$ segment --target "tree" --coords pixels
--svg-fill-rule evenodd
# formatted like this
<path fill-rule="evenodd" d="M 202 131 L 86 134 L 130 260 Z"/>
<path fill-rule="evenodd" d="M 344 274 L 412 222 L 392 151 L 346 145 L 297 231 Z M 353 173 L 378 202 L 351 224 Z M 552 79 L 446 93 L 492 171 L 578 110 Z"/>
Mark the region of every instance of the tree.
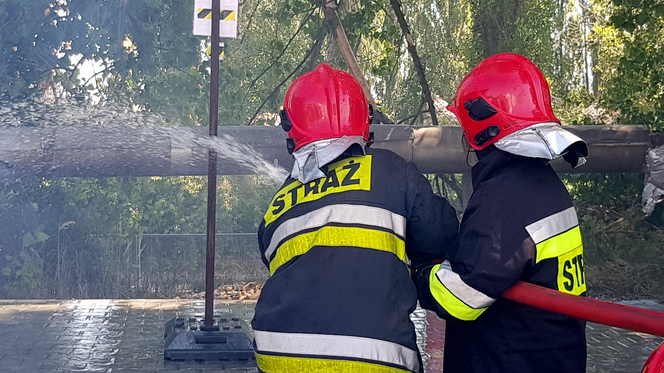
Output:
<path fill-rule="evenodd" d="M 647 124 L 657 131 L 662 127 L 662 42 L 664 7 L 660 0 L 414 0 L 401 2 L 382 0 L 346 0 L 335 2 L 336 10 L 330 13 L 325 0 L 246 0 L 241 3 L 239 39 L 225 40 L 227 53 L 220 72 L 220 124 L 274 125 L 287 87 L 297 77 L 324 61 L 366 79 L 366 89 L 380 109 L 397 123 L 434 125 L 432 107 L 440 124 L 457 124 L 456 118 L 443 108 L 453 97 L 461 78 L 482 58 L 500 52 L 518 52 L 532 59 L 546 74 L 553 92 L 555 110 L 564 123 L 626 123 Z M 210 60 L 204 56 L 205 39 L 191 34 L 193 0 L 0 0 L 0 113 L 18 118 L 12 125 L 44 126 L 72 124 L 97 125 L 120 111 L 113 119 L 141 125 L 207 125 L 208 118 Z M 108 296 L 130 295 L 139 275 L 135 268 L 142 249 L 135 239 L 145 233 L 202 232 L 205 203 L 201 192 L 202 178 L 183 178 L 16 180 L 0 181 L 0 268 L 7 268 L 0 282 L 5 290 L 47 296 L 101 294 Z M 253 231 L 276 185 L 256 178 L 221 178 L 218 226 L 231 231 Z M 612 209 L 629 217 L 625 230 L 643 223 L 633 191 L 639 180 L 596 176 L 569 178 L 568 184 L 588 217 L 587 228 L 602 233 L 601 224 L 614 224 L 601 216 L 594 190 L 606 200 L 620 201 L 617 190 L 630 190 L 628 203 L 614 203 Z M 429 176 L 436 189 L 462 207 L 468 179 L 457 175 Z M 193 271 L 197 253 L 188 256 L 182 246 L 177 261 L 165 271 Z M 346 39 L 341 49 L 338 40 L 342 28 Z M 593 247 L 608 245 L 609 240 L 597 240 Z M 71 107 L 85 114 L 73 119 Z"/>
<path fill-rule="evenodd" d="M 615 74 L 611 75 L 607 83 L 606 102 L 609 108 L 620 112 L 620 122 L 628 124 L 644 124 L 655 130 L 662 130 L 664 126 L 664 111 L 662 91 L 664 87 L 664 73 L 661 62 L 664 56 L 661 39 L 664 32 L 664 4 L 657 1 L 650 0 L 639 2 L 616 0 L 613 3 L 613 10 L 608 27 L 614 27 L 618 30 L 617 37 L 623 44 L 623 54 L 619 57 Z"/>

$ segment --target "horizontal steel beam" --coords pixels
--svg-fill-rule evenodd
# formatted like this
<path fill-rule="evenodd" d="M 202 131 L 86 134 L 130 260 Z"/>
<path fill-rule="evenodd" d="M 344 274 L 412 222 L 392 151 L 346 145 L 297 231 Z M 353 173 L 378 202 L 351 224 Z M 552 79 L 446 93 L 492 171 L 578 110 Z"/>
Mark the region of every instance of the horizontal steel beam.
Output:
<path fill-rule="evenodd" d="M 207 148 L 213 146 L 219 155 L 218 173 L 227 175 L 242 174 L 267 174 L 279 180 L 292 165 L 292 158 L 286 151 L 284 132 L 279 127 L 247 126 L 239 127 L 233 126 L 219 127 L 219 139 L 211 139 L 204 127 L 169 127 L 147 126 L 105 127 L 101 126 L 79 127 L 55 126 L 51 127 L 0 127 L 0 178 L 35 177 L 120 177 L 207 175 Z M 462 144 L 462 132 L 459 126 L 420 127 L 400 125 L 372 125 L 375 136 L 373 147 L 388 149 L 417 164 L 421 171 L 427 173 L 461 173 L 469 170 Z M 587 165 L 573 170 L 561 161 L 553 162 L 558 172 L 577 172 L 636 173 L 643 172 L 645 154 L 650 146 L 650 134 L 645 126 L 565 126 L 587 141 L 590 147 L 590 156 Z"/>
<path fill-rule="evenodd" d="M 376 135 L 375 147 L 391 149 L 408 160 L 414 161 L 422 172 L 428 173 L 443 172 L 463 173 L 469 171 L 466 159 L 467 157 L 462 145 L 462 129 L 458 126 L 418 127 L 383 125 L 371 127 Z M 577 173 L 620 173 L 624 172 L 633 173 L 643 172 L 646 151 L 650 148 L 650 135 L 646 126 L 565 126 L 566 129 L 584 139 L 589 144 L 589 157 L 586 165 L 573 169 L 561 159 L 553 162 L 553 166 L 558 172 Z"/>

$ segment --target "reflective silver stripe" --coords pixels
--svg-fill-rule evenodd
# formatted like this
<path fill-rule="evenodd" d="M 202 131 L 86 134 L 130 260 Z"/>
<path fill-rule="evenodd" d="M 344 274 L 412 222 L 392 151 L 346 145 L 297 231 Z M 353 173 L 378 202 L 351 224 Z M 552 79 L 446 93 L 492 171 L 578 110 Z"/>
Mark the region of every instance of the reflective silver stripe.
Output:
<path fill-rule="evenodd" d="M 440 268 L 436 273 L 436 275 L 441 282 L 451 293 L 468 306 L 474 309 L 479 309 L 488 307 L 496 300 L 490 297 L 468 285 L 461 279 L 459 275 L 452 270 L 450 262 L 446 260 L 441 264 Z"/>
<path fill-rule="evenodd" d="M 512 133 L 495 142 L 494 145 L 498 148 L 506 152 L 530 158 L 540 158 L 552 160 L 563 156 L 573 146 L 577 146 L 584 149 L 587 155 L 587 144 L 582 139 L 566 130 L 558 122 L 546 122 L 538 124 L 529 127 Z M 583 165 L 586 161 L 585 157 L 579 157 L 579 163 L 572 167 L 577 167 Z"/>
<path fill-rule="evenodd" d="M 566 231 L 578 225 L 578 219 L 574 207 L 570 207 L 570 208 L 555 214 L 549 216 L 525 227 L 527 231 L 536 244 L 537 244 Z"/>
<path fill-rule="evenodd" d="M 417 357 L 417 352 L 401 345 L 396 343 L 375 339 L 361 337 L 323 334 L 285 333 L 254 330 L 254 336 L 257 352 L 270 352 L 280 354 L 309 355 L 331 357 L 339 357 L 377 361 L 404 367 L 411 371 L 419 371 L 419 361 Z"/>
<path fill-rule="evenodd" d="M 399 236 L 404 237 L 406 228 L 406 219 L 402 216 L 382 208 L 361 205 L 337 204 L 320 208 L 298 217 L 288 220 L 283 223 L 274 231 L 269 245 L 264 254 L 268 261 L 281 241 L 287 237 L 298 232 L 314 228 L 321 227 L 329 223 L 340 223 L 353 225 L 362 224 L 391 230 Z"/>

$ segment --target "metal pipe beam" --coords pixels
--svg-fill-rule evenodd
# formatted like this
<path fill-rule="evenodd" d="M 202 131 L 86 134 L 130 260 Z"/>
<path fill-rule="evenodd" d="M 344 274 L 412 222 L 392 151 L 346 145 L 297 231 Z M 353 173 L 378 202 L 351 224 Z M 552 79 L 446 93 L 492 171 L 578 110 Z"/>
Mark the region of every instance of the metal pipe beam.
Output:
<path fill-rule="evenodd" d="M 220 156 L 216 171 L 221 175 L 262 174 L 275 171 L 275 166 L 290 169 L 293 160 L 286 150 L 284 131 L 277 127 L 257 126 L 219 126 L 219 140 L 210 140 L 205 128 L 187 127 L 128 126 L 124 127 L 55 127 L 0 127 L 0 179 L 23 177 L 125 177 L 207 175 L 208 148 L 212 146 Z M 400 125 L 372 125 L 376 140 L 372 147 L 390 149 L 408 160 L 416 163 L 421 171 L 427 173 L 463 173 L 469 170 L 461 141 L 463 131 L 457 126 L 419 127 Z M 650 148 L 651 136 L 645 126 L 565 126 L 587 141 L 590 147 L 590 155 L 587 165 L 573 170 L 561 161 L 553 162 L 558 172 L 640 173 L 644 171 L 645 152 Z"/>

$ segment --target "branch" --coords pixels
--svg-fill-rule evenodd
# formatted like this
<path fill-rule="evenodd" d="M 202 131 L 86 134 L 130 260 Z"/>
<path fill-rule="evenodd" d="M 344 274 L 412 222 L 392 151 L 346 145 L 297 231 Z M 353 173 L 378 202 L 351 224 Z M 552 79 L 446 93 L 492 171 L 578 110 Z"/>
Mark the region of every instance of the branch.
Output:
<path fill-rule="evenodd" d="M 313 52 L 324 39 L 325 35 L 326 35 L 324 26 L 319 31 L 319 33 L 314 44 L 308 51 L 305 56 L 290 74 L 278 84 L 270 94 L 266 98 L 261 104 L 247 124 L 250 125 L 256 118 L 262 109 L 269 99 L 273 97 L 286 82 L 303 66 L 309 58 Z"/>
<path fill-rule="evenodd" d="M 434 178 L 437 190 L 438 190 L 438 194 L 446 199 L 449 199 L 446 197 L 448 197 L 445 189 L 443 188 L 445 187 L 441 187 L 441 181 L 440 177 L 437 176 L 439 175 L 435 175 L 435 178 Z"/>
<path fill-rule="evenodd" d="M 362 71 L 358 64 L 337 13 L 337 6 L 334 0 L 327 0 L 324 7 L 324 14 L 341 53 L 350 71 L 350 73 L 360 84 L 365 94 L 373 108 L 377 110 L 378 108 Z"/>
<path fill-rule="evenodd" d="M 239 108 L 243 107 L 249 94 L 251 90 L 262 76 L 274 66 L 277 61 L 283 56 L 288 49 L 290 45 L 306 24 L 312 16 L 314 12 L 315 8 L 312 8 L 300 25 L 296 32 L 295 32 L 279 55 L 274 59 L 271 64 L 267 67 L 254 79 L 252 81 L 247 89 L 246 93 L 240 104 Z M 238 115 L 239 117 L 239 110 Z"/>
<path fill-rule="evenodd" d="M 412 114 L 404 118 L 396 123 L 397 124 L 402 124 L 407 121 L 411 119 L 413 119 L 413 121 L 408 125 L 413 125 L 414 121 L 422 114 L 426 112 L 426 110 L 422 111 L 423 110 L 419 110 L 414 114 Z"/>
<path fill-rule="evenodd" d="M 374 110 L 374 115 L 372 123 L 384 123 L 389 124 L 393 123 L 390 118 L 380 111 L 374 99 L 368 84 L 362 71 L 356 59 L 340 20 L 337 11 L 337 6 L 334 0 L 323 0 L 326 1 L 324 9 L 325 18 L 334 37 L 341 53 L 350 71 L 350 73 L 360 84 L 370 104 Z"/>
<path fill-rule="evenodd" d="M 448 174 L 440 174 L 436 173 L 436 176 L 442 180 L 445 185 L 453 191 L 456 195 L 456 200 L 461 209 L 462 212 L 464 207 L 463 199 L 464 200 L 463 192 L 463 188 L 461 184 L 452 176 Z M 450 199 L 448 195 L 448 202 Z"/>
<path fill-rule="evenodd" d="M 170 62 L 171 61 L 164 60 L 164 62 L 179 71 L 194 79 L 199 79 L 199 78 L 191 74 L 187 71 L 182 68 L 175 65 Z"/>
<path fill-rule="evenodd" d="M 399 121 L 395 124 L 402 124 L 407 121 L 411 119 L 413 119 L 413 120 L 410 125 L 412 125 L 417 118 L 423 113 L 427 111 L 422 111 L 422 107 L 424 106 L 424 100 L 421 100 L 420 104 L 415 114 L 410 115 Z"/>
<path fill-rule="evenodd" d="M 310 63 L 309 70 L 314 70 L 316 66 L 317 62 L 320 57 L 321 51 L 322 45 L 323 47 L 323 42 L 319 43 L 319 44 L 315 45 L 310 58 Z M 327 25 L 323 25 L 322 27 L 325 36 L 326 35 L 327 35 L 329 30 L 327 29 Z"/>
<path fill-rule="evenodd" d="M 95 73 L 82 85 L 83 87 L 87 86 L 87 85 L 92 79 L 101 74 L 109 70 L 109 69 L 110 68 L 106 67 L 100 71 Z"/>
<path fill-rule="evenodd" d="M 82 56 L 76 64 L 70 71 L 69 78 L 68 76 L 68 80 L 71 80 L 77 69 L 83 61 L 85 58 L 85 56 Z"/>
<path fill-rule="evenodd" d="M 414 125 L 419 116 L 424 112 L 422 109 L 424 105 L 424 100 L 421 100 L 420 106 L 419 107 L 417 113 L 410 123 L 409 125 L 411 126 Z"/>
<path fill-rule="evenodd" d="M 433 125 L 438 125 L 438 121 L 433 99 L 431 93 L 425 74 L 423 66 L 419 57 L 407 23 L 403 12 L 399 0 L 390 0 L 391 5 L 396 15 L 404 37 L 405 37 L 407 44 L 407 48 L 413 60 L 414 65 L 418 75 L 418 79 L 422 88 L 422 92 L 425 100 L 428 104 L 429 113 L 430 113 Z"/>
<path fill-rule="evenodd" d="M 260 1 L 257 1 L 256 5 L 250 15 L 248 19 L 248 24 L 247 22 L 246 30 L 247 30 L 251 27 L 254 15 L 256 12 L 258 7 L 259 7 L 263 0 L 258 0 Z M 244 35 L 243 35 L 240 41 L 240 44 L 243 44 L 245 39 Z"/>

